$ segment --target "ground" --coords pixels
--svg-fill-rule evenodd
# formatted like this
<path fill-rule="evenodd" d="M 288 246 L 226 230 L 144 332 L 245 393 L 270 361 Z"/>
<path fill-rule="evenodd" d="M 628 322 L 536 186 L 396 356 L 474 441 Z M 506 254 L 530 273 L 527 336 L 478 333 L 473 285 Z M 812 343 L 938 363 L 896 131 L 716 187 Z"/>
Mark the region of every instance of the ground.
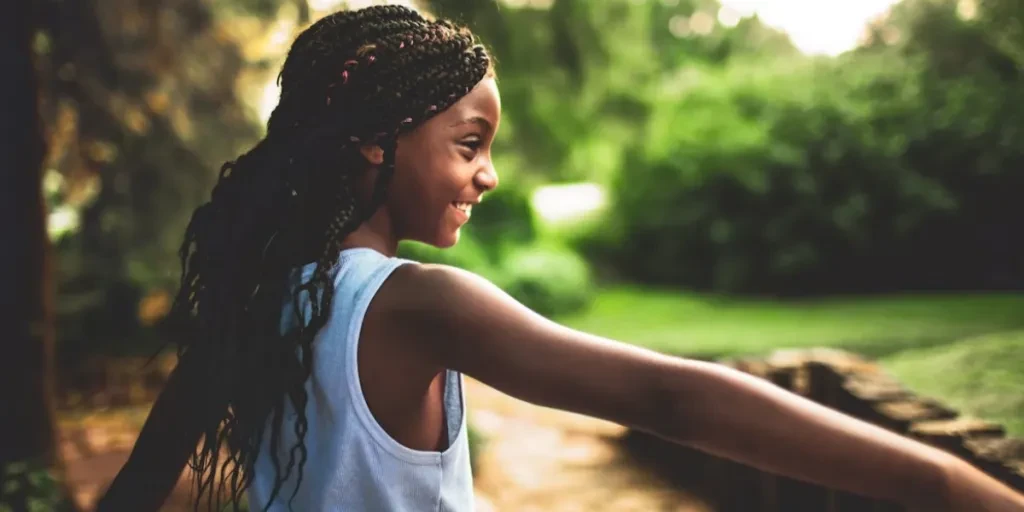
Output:
<path fill-rule="evenodd" d="M 478 512 L 505 511 L 528 512 L 637 511 L 710 512 L 707 507 L 683 491 L 675 489 L 656 475 L 630 462 L 617 439 L 626 431 L 620 426 L 586 417 L 533 406 L 509 397 L 477 382 L 467 379 L 466 390 L 471 420 L 477 432 L 485 438 L 483 451 L 477 462 L 476 492 Z M 113 412 L 96 412 L 64 418 L 62 422 L 62 449 L 68 461 L 68 475 L 78 502 L 88 510 L 127 458 L 145 411 L 129 410 Z M 187 489 L 182 485 L 163 510 L 169 511 L 188 511 Z"/>
<path fill-rule="evenodd" d="M 624 427 L 583 416 L 533 406 L 509 397 L 484 385 L 467 379 L 466 392 L 473 426 L 485 440 L 477 471 L 476 484 L 480 512 L 499 510 L 568 512 L 573 511 L 657 511 L 703 512 L 711 510 L 683 490 L 675 489 L 656 475 L 630 462 L 617 440 L 626 432 Z"/>
<path fill-rule="evenodd" d="M 604 290 L 590 311 L 558 321 L 585 331 L 671 353 L 706 357 L 766 353 L 776 349 L 824 346 L 845 349 L 875 358 L 916 392 L 941 399 L 970 414 L 1005 424 L 1013 435 L 1024 435 L 1024 404 L 1019 391 L 1024 385 L 1024 294 L 1011 294 L 872 297 L 796 302 L 745 300 L 621 286 Z M 628 460 L 616 440 L 624 431 L 616 425 L 524 404 L 470 380 L 466 383 L 471 422 L 486 440 L 478 462 L 477 491 L 480 510 L 552 511 L 651 510 L 705 511 L 709 509 Z M 124 463 L 146 411 L 142 409 L 113 412 L 94 412 L 62 416 L 62 448 L 69 461 L 69 477 L 82 504 L 91 503 Z M 165 510 L 183 510 L 188 494 L 177 493 Z"/>

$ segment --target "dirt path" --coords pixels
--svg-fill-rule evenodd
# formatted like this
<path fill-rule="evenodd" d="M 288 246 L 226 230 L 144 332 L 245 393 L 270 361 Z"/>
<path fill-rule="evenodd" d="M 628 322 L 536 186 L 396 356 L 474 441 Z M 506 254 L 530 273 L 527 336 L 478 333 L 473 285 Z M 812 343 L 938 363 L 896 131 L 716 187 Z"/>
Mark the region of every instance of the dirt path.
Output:
<path fill-rule="evenodd" d="M 623 427 L 585 417 L 533 406 L 511 398 L 467 378 L 466 391 L 471 423 L 486 440 L 477 463 L 477 512 L 508 511 L 522 512 L 541 511 L 547 512 L 654 511 L 709 512 L 708 508 L 683 492 L 672 488 L 656 475 L 636 466 L 621 449 L 616 439 L 625 432 Z M 94 413 L 62 418 L 62 450 L 68 462 L 68 477 L 83 510 L 91 510 L 96 499 L 125 462 L 146 413 L 146 407 L 116 412 Z M 187 487 L 180 487 L 163 510 L 171 512 L 188 510 Z"/>
<path fill-rule="evenodd" d="M 470 417 L 475 429 L 486 439 L 478 463 L 476 482 L 479 512 L 500 511 L 532 512 L 619 511 L 655 511 L 710 512 L 710 508 L 687 494 L 671 487 L 656 475 L 634 465 L 622 451 L 616 439 L 625 432 L 624 427 L 586 417 L 533 406 L 509 397 L 479 383 L 466 379 L 466 391 Z"/>

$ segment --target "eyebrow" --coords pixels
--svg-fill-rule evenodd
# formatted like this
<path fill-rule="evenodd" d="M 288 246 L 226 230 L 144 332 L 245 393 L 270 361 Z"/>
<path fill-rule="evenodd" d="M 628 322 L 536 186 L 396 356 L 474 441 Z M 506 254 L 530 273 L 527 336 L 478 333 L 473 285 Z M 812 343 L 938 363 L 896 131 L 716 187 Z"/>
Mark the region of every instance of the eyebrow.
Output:
<path fill-rule="evenodd" d="M 493 126 L 489 120 L 481 116 L 477 115 L 461 120 L 449 126 L 452 127 L 456 127 L 461 126 L 466 124 L 470 124 L 474 123 L 482 126 L 489 131 L 493 131 Z"/>

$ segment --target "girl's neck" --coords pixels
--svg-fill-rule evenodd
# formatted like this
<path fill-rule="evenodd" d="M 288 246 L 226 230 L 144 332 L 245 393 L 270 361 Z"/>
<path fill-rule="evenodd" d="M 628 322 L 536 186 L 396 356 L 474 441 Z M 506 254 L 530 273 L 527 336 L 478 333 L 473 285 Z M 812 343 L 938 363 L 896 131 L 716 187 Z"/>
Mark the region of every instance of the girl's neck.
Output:
<path fill-rule="evenodd" d="M 342 244 L 342 249 L 348 249 L 360 247 L 370 248 L 387 256 L 395 256 L 397 252 L 399 239 L 394 233 L 391 222 L 384 208 L 380 208 L 377 213 L 346 237 Z"/>

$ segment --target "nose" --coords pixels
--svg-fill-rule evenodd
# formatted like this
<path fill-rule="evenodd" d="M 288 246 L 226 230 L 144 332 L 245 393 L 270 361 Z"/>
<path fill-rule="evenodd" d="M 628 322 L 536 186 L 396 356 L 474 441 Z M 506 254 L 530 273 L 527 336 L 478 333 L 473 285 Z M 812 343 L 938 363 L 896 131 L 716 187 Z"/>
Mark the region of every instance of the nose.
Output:
<path fill-rule="evenodd" d="M 495 189 L 499 183 L 498 175 L 492 163 L 488 162 L 474 177 L 474 181 L 477 187 L 485 191 L 489 191 Z"/>

